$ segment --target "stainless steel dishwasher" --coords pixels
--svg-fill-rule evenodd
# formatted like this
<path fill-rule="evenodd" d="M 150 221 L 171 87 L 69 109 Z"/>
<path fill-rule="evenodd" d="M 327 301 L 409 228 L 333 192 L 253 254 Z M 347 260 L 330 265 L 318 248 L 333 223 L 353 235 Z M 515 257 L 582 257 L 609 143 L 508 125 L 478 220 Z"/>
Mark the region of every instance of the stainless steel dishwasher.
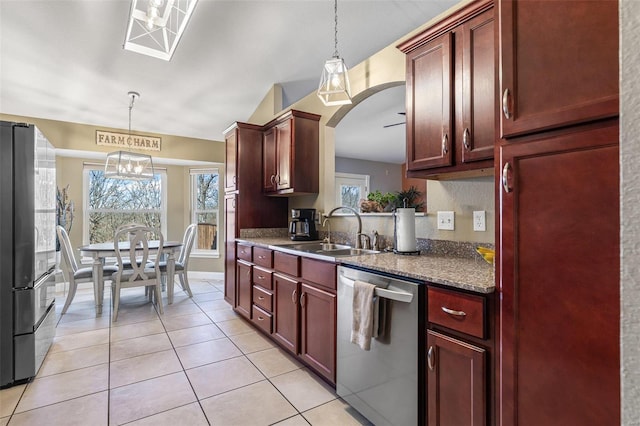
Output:
<path fill-rule="evenodd" d="M 414 426 L 418 424 L 418 379 L 419 322 L 420 284 L 376 273 L 340 266 L 338 270 L 337 355 L 337 365 L 336 388 L 338 395 L 375 425 Z M 377 285 L 375 293 L 386 306 L 385 331 L 381 337 L 372 339 L 370 351 L 364 351 L 350 341 L 352 322 L 352 309 L 353 287 L 355 279 Z"/>

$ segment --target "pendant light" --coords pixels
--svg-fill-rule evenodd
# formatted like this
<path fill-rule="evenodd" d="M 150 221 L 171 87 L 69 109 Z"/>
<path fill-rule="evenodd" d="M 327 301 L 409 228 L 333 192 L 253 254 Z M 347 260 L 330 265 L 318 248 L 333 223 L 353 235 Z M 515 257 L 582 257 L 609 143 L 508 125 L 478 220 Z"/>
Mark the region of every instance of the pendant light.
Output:
<path fill-rule="evenodd" d="M 350 91 L 350 86 L 348 74 L 348 70 L 343 59 L 339 56 L 338 49 L 337 24 L 338 20 L 337 9 L 337 0 L 334 0 L 334 56 L 325 62 L 318 89 L 317 94 L 325 106 L 343 105 L 352 103 Z"/>
<path fill-rule="evenodd" d="M 131 0 L 131 6 L 123 49 L 164 60 L 170 61 L 192 15 L 198 0 Z"/>
<path fill-rule="evenodd" d="M 135 100 L 141 96 L 138 92 L 130 91 L 128 95 L 130 99 L 129 108 L 129 125 L 127 143 L 130 151 L 118 151 L 107 154 L 105 166 L 105 177 L 128 180 L 149 180 L 154 178 L 154 172 L 152 158 L 150 155 L 131 152 L 131 148 L 133 143 L 133 137 L 131 134 L 131 116 Z"/>

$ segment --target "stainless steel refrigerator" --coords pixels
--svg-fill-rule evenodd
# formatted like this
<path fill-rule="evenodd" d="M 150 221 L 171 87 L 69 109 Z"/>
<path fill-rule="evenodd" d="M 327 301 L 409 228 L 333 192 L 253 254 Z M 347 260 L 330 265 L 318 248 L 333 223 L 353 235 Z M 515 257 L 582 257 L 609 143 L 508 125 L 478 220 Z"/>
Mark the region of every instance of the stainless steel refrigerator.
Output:
<path fill-rule="evenodd" d="M 40 131 L 33 125 L 0 121 L 0 387 L 6 387 L 27 381 L 36 375 L 53 340 L 56 322 L 55 305 L 56 187 L 55 150 Z"/>

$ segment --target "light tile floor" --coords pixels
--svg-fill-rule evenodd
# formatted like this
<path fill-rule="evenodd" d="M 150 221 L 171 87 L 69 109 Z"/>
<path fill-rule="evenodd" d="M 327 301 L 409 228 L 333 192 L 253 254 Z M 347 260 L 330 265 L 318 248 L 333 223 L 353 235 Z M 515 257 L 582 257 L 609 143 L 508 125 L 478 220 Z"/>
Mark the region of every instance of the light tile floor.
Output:
<path fill-rule="evenodd" d="M 79 289 L 67 313 L 59 319 L 56 337 L 36 378 L 28 384 L 0 390 L 0 425 L 172 425 L 360 425 L 369 423 L 336 395 L 333 389 L 237 315 L 223 299 L 223 281 L 214 279 L 191 279 L 193 299 L 177 288 L 174 303 L 169 306 L 164 298 L 164 315 L 159 315 L 153 305 L 146 300 L 143 288 L 124 290 L 117 323 L 110 322 L 110 298 L 106 289 L 103 316 L 95 317 L 92 288 Z M 64 295 L 60 294 L 56 302 L 58 313 L 64 302 Z"/>

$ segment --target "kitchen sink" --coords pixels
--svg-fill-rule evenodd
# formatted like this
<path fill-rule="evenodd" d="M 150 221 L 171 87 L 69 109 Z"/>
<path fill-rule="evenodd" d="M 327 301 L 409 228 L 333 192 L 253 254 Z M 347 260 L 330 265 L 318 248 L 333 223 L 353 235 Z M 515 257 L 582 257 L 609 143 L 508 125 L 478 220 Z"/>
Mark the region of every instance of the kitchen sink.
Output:
<path fill-rule="evenodd" d="M 297 243 L 273 245 L 274 248 L 292 252 L 300 252 L 313 255 L 317 255 L 331 257 L 338 257 L 353 256 L 369 254 L 376 254 L 381 252 L 376 250 L 355 248 L 348 245 L 316 242 L 311 242 L 309 243 Z"/>

